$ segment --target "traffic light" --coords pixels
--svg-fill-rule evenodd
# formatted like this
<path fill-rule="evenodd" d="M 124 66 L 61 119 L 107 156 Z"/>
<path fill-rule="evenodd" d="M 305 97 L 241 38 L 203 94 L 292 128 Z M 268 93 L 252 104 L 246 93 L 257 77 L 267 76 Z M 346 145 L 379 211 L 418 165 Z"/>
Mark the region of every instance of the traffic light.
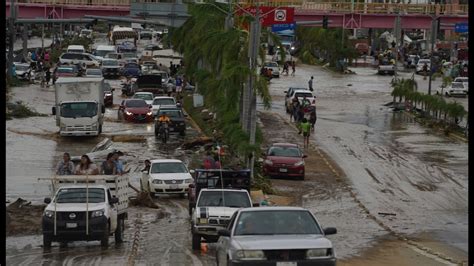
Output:
<path fill-rule="evenodd" d="M 323 18 L 322 25 L 324 29 L 328 29 L 328 16 L 323 16 Z"/>

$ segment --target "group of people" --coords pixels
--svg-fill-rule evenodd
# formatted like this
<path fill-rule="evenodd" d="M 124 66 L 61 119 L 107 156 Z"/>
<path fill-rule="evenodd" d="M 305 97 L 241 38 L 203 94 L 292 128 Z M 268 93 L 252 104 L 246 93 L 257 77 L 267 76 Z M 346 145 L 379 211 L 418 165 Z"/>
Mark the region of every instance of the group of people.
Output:
<path fill-rule="evenodd" d="M 287 77 L 289 74 L 289 68 L 291 65 L 292 71 L 291 76 L 295 76 L 296 65 L 295 61 L 286 61 L 283 66 L 283 69 L 282 74 L 286 75 Z"/>
<path fill-rule="evenodd" d="M 119 158 L 124 155 L 121 151 L 117 151 L 108 154 L 106 160 L 99 167 L 94 163 L 93 163 L 88 155 L 82 155 L 80 163 L 76 167 L 71 160 L 70 154 L 66 152 L 63 155 L 63 159 L 57 164 L 56 171 L 56 175 L 99 175 L 97 174 L 106 175 L 120 175 L 128 173 L 130 170 L 125 171 L 124 169 L 123 162 Z"/>

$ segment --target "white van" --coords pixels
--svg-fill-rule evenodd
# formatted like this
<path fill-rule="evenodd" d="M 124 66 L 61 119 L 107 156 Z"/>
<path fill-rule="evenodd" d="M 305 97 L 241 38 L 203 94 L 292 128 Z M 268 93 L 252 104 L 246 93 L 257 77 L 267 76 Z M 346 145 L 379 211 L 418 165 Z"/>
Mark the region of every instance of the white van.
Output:
<path fill-rule="evenodd" d="M 85 49 L 83 45 L 69 45 L 67 48 L 67 52 L 70 53 L 84 53 L 86 52 Z"/>
<path fill-rule="evenodd" d="M 102 60 L 103 60 L 105 56 L 109 53 L 116 53 L 117 51 L 116 47 L 112 45 L 98 45 L 93 54 L 97 59 Z"/>
<path fill-rule="evenodd" d="M 82 65 L 82 64 L 86 64 L 87 67 L 98 67 L 100 66 L 100 62 L 93 57 L 93 55 L 86 53 L 64 53 L 60 56 L 59 60 L 62 65 L 65 64 L 76 64 L 78 63 Z"/>

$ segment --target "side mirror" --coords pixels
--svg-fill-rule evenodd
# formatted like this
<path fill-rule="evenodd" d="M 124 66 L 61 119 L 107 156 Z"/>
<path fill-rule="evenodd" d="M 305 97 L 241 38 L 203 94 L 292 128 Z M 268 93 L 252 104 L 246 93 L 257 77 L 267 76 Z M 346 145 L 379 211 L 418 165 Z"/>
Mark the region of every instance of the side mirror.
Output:
<path fill-rule="evenodd" d="M 119 202 L 119 199 L 117 197 L 113 197 L 110 199 L 110 203 L 113 204 L 115 204 Z"/>
<path fill-rule="evenodd" d="M 102 105 L 101 108 L 101 112 L 104 113 L 105 113 L 105 105 Z"/>
<path fill-rule="evenodd" d="M 327 227 L 329 228 L 324 228 L 323 231 L 325 235 L 330 235 L 335 234 L 337 233 L 337 229 L 333 227 Z"/>
<path fill-rule="evenodd" d="M 52 107 L 52 115 L 56 115 L 56 107 Z"/>
<path fill-rule="evenodd" d="M 230 237 L 230 231 L 226 229 L 221 229 L 223 230 L 219 230 L 218 233 L 219 236 L 225 236 Z"/>
<path fill-rule="evenodd" d="M 308 156 L 304 154 L 302 157 L 303 158 L 307 158 Z"/>
<path fill-rule="evenodd" d="M 51 198 L 47 197 L 49 198 L 45 198 L 44 201 L 44 203 L 48 204 L 51 203 Z"/>
<path fill-rule="evenodd" d="M 260 203 L 252 203 L 252 207 L 260 207 Z"/>

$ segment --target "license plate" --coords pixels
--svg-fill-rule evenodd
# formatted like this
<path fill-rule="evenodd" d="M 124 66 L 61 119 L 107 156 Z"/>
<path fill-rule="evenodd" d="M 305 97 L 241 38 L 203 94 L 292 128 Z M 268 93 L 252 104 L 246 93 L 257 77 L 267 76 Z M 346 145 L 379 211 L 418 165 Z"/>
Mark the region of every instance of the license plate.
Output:
<path fill-rule="evenodd" d="M 284 168 L 280 168 L 279 171 L 282 172 L 286 172 L 284 173 L 288 172 L 288 169 Z"/>
<path fill-rule="evenodd" d="M 278 262 L 277 261 L 276 266 L 297 266 L 297 262 Z"/>
<path fill-rule="evenodd" d="M 66 228 L 77 228 L 77 223 L 66 223 Z"/>
<path fill-rule="evenodd" d="M 178 189 L 178 185 L 170 185 L 170 189 Z"/>

